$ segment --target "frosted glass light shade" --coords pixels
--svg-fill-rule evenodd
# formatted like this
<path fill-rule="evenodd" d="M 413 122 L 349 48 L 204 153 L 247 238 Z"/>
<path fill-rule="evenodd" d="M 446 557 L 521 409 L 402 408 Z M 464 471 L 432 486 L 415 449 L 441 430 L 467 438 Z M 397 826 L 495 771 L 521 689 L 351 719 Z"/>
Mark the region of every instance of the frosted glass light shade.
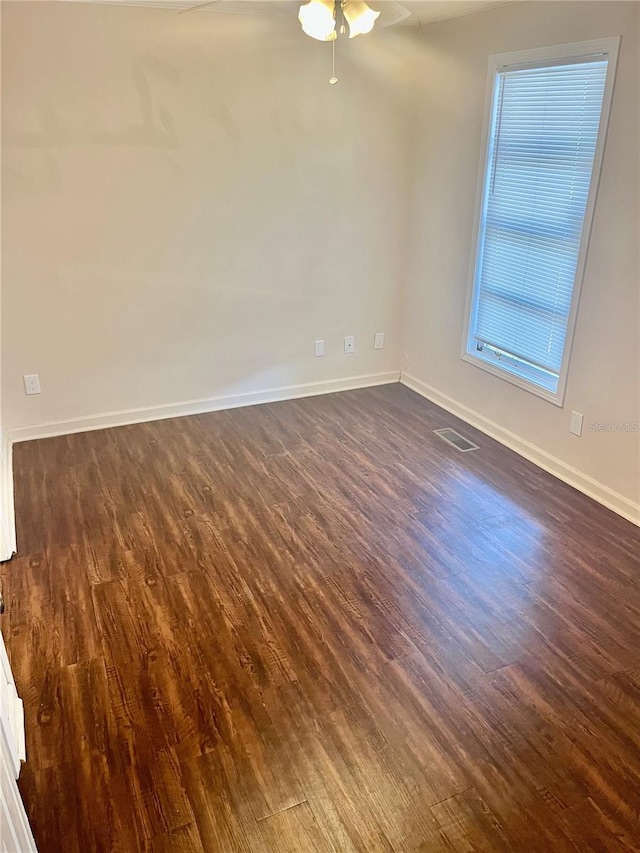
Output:
<path fill-rule="evenodd" d="M 322 41 L 330 41 L 336 38 L 335 21 L 335 7 L 334 0 L 309 0 L 311 1 L 301 6 L 298 17 L 304 32 L 312 38 Z"/>
<path fill-rule="evenodd" d="M 345 18 L 349 26 L 349 38 L 353 38 L 358 35 L 368 33 L 372 30 L 376 20 L 379 16 L 381 12 L 372 10 L 363 0 L 345 0 L 342 6 Z"/>

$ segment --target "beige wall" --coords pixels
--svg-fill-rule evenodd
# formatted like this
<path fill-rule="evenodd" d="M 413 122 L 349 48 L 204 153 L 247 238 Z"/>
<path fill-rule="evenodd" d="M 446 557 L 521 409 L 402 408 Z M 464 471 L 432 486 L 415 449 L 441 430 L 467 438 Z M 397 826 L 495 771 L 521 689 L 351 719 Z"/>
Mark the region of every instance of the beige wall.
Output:
<path fill-rule="evenodd" d="M 526 2 L 431 25 L 417 38 L 423 53 L 418 76 L 424 89 L 416 106 L 413 138 L 410 271 L 405 300 L 404 355 L 406 372 L 439 392 L 631 501 L 640 502 L 639 433 L 589 432 L 589 422 L 640 421 L 639 289 L 638 62 L 639 3 L 628 2 Z M 488 58 L 489 54 L 621 34 L 622 40 L 607 143 L 578 318 L 564 408 L 560 408 L 460 360 L 468 278 Z M 585 431 L 580 439 L 568 433 L 571 409 L 585 414 Z"/>
<path fill-rule="evenodd" d="M 384 40 L 353 42 L 339 59 L 340 84 L 329 86 L 331 47 L 305 37 L 295 19 L 265 18 L 57 3 L 4 3 L 3 160 L 4 386 L 6 423 L 11 427 L 70 420 L 106 412 L 154 406 L 400 369 L 397 291 L 405 224 L 406 119 L 393 82 L 377 76 L 376 52 L 395 68 L 393 52 L 385 54 Z M 26 397 L 22 374 L 40 373 L 42 395 Z M 357 353 L 342 354 L 342 336 L 356 334 Z M 374 332 L 387 332 L 386 349 L 373 352 Z M 325 338 L 327 356 L 313 358 L 313 341 Z"/>
<path fill-rule="evenodd" d="M 387 31 L 348 43 L 339 51 L 339 86 L 328 86 L 330 48 L 301 35 L 295 20 L 60 3 L 5 3 L 3 30 L 3 399 L 5 423 L 19 436 L 60 420 L 62 431 L 103 421 L 102 412 L 118 412 L 353 376 L 390 374 L 404 363 L 406 374 L 559 464 L 630 502 L 639 502 L 639 434 L 589 432 L 589 421 L 640 421 L 638 249 L 638 3 L 526 2 L 414 29 Z M 560 409 L 460 360 L 488 54 L 618 34 L 623 38 L 607 145 L 564 408 Z M 36 398 L 23 395 L 22 374 L 39 372 L 44 392 Z M 572 408 L 585 414 L 585 433 L 578 439 L 567 431 Z M 341 337 L 356 333 L 358 354 L 343 356 Z M 314 360 L 311 349 L 315 338 L 326 339 L 327 357 Z M 374 331 L 387 331 L 387 347 L 378 353 L 372 350 Z"/>
<path fill-rule="evenodd" d="M 5 434 L 1 388 L 0 386 L 0 562 L 9 559 L 15 550 L 15 527 L 13 493 L 12 456 L 11 446 Z M 1 62 L 2 3 L 0 4 L 0 68 Z M 0 199 L 2 196 L 2 186 L 0 173 Z M 1 114 L 2 106 L 0 98 L 0 126 L 2 118 Z M 2 350 L 0 346 L 0 367 L 2 362 Z M 0 260 L 2 253 L 2 249 L 0 240 Z M 1 209 L 0 211 L 0 234 L 1 232 Z M 1 291 L 1 273 L 0 275 L 0 293 Z M 1 155 L 1 139 L 0 141 L 0 157 Z"/>

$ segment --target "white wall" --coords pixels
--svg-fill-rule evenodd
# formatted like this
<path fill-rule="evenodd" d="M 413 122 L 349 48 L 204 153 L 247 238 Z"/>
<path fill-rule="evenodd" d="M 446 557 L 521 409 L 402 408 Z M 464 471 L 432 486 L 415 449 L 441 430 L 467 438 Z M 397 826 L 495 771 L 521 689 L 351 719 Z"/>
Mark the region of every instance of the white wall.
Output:
<path fill-rule="evenodd" d="M 11 444 L 8 440 L 4 428 L 2 397 L 2 391 L 0 386 L 0 562 L 9 559 L 15 551 L 16 545 L 16 538 L 13 493 L 12 454 Z M 3 6 L 0 2 L 0 69 L 2 64 L 1 50 L 2 16 Z M 0 238 L 0 296 L 1 294 L 1 274 L 2 242 Z M 2 103 L 0 98 L 0 127 L 2 122 Z M 2 196 L 2 177 L 0 173 L 0 199 Z M 0 235 L 2 231 L 1 209 L 0 211 Z M 2 361 L 2 349 L 0 345 L 0 368 Z M 0 74 L 0 91 L 1 89 L 1 72 Z M 0 158 L 1 156 L 1 139 L 0 141 Z"/>
<path fill-rule="evenodd" d="M 638 262 L 638 4 L 629 2 L 531 2 L 515 4 L 420 28 L 382 31 L 339 46 L 339 85 L 328 86 L 330 47 L 304 37 L 295 20 L 93 5 L 36 2 L 3 4 L 3 378 L 5 423 L 15 439 L 188 410 L 192 400 L 251 401 L 268 388 L 299 385 L 301 392 L 394 378 L 404 361 L 404 379 L 625 514 L 638 512 L 640 479 L 638 433 L 592 433 L 589 421 L 640 421 Z M 488 54 L 617 34 L 623 37 L 609 132 L 564 409 L 554 406 L 460 360 Z M 44 392 L 39 397 L 24 396 L 22 374 L 39 372 Z M 571 409 L 585 413 L 586 433 L 578 439 L 567 431 Z M 342 355 L 341 337 L 357 335 L 358 353 Z M 311 349 L 315 338 L 326 339 L 327 357 L 314 360 Z M 374 331 L 387 331 L 387 348 L 373 352 Z"/>
<path fill-rule="evenodd" d="M 339 85 L 329 86 L 331 47 L 305 37 L 295 18 L 265 18 L 54 2 L 5 4 L 3 101 L 4 243 L 4 383 L 6 423 L 15 439 L 49 431 L 51 422 L 64 422 L 52 430 L 67 431 L 102 420 L 97 414 L 164 405 L 356 376 L 398 378 L 400 365 L 398 288 L 405 235 L 406 114 L 392 82 L 376 75 L 375 55 L 385 59 L 384 34 L 371 41 L 350 42 L 339 58 Z M 42 395 L 26 397 L 21 380 L 24 373 L 40 373 Z M 356 334 L 357 353 L 342 354 L 342 335 Z M 386 349 L 373 352 L 374 332 L 387 332 Z M 326 357 L 313 358 L 313 341 L 326 340 Z"/>
<path fill-rule="evenodd" d="M 424 89 L 415 108 L 412 162 L 412 234 L 406 295 L 404 337 L 406 374 L 427 384 L 420 389 L 498 435 L 540 462 L 631 515 L 638 511 L 640 488 L 639 433 L 589 432 L 589 422 L 640 421 L 639 285 L 638 66 L 639 4 L 630 2 L 526 2 L 429 25 L 417 38 L 423 52 L 417 75 Z M 481 137 L 488 54 L 615 35 L 623 36 L 607 143 L 577 324 L 564 408 L 560 408 L 460 360 Z M 585 431 L 579 439 L 568 432 L 571 409 L 585 414 Z"/>

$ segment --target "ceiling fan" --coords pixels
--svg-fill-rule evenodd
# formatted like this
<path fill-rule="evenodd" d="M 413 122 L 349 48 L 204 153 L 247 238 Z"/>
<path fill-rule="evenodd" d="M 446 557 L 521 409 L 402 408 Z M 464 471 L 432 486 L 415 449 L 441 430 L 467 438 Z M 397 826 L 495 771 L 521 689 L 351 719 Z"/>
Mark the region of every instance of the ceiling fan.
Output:
<path fill-rule="evenodd" d="M 412 13 L 402 5 L 394 0 L 385 0 L 369 3 L 364 0 L 309 0 L 299 7 L 298 16 L 303 32 L 315 39 L 321 41 L 332 42 L 333 50 L 333 74 L 329 81 L 332 85 L 338 82 L 335 73 L 335 42 L 338 36 L 347 34 L 350 39 L 370 32 L 375 25 L 386 27 L 398 24 L 410 17 Z M 254 0 L 208 0 L 208 2 L 199 3 L 181 10 L 180 14 L 191 12 L 207 8 L 211 11 L 249 15 L 290 16 L 298 4 L 276 0 L 252 2 Z"/>

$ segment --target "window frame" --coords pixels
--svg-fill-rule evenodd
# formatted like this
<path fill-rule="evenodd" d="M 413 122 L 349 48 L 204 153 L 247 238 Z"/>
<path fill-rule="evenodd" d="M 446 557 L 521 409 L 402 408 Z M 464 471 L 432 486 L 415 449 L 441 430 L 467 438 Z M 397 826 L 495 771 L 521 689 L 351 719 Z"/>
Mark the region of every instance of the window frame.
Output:
<path fill-rule="evenodd" d="M 484 108 L 481 151 L 479 165 L 469 274 L 462 343 L 462 360 L 520 388 L 536 395 L 558 406 L 563 407 L 579 303 L 582 287 L 608 129 L 621 36 L 604 38 L 490 55 L 489 59 Z M 486 181 L 490 173 L 490 141 L 498 72 L 509 66 L 536 65 L 579 58 L 606 53 L 608 61 L 599 128 L 577 262 L 561 366 L 557 390 L 553 392 L 500 366 L 498 358 L 492 361 L 475 353 L 475 343 L 471 349 L 473 337 L 472 324 L 476 311 L 478 292 L 476 285 L 480 267 L 482 225 Z"/>

